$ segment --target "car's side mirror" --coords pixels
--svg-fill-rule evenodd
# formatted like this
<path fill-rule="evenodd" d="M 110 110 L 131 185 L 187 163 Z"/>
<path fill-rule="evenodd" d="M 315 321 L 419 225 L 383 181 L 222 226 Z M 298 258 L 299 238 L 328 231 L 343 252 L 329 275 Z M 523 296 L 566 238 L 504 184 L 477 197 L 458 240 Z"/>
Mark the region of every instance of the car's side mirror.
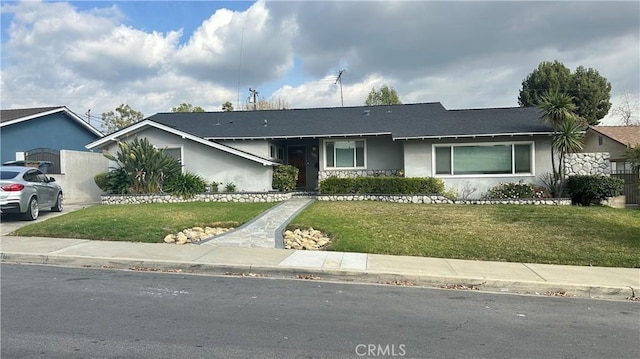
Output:
<path fill-rule="evenodd" d="M 55 182 L 56 181 L 54 177 L 49 177 L 48 180 L 48 182 Z"/>

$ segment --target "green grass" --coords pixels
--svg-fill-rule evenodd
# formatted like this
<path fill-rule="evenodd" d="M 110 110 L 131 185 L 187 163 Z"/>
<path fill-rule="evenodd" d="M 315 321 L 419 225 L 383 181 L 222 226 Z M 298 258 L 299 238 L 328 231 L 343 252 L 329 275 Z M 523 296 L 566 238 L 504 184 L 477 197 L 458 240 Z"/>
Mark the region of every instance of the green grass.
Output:
<path fill-rule="evenodd" d="M 37 236 L 122 241 L 149 242 L 162 242 L 164 237 L 168 234 L 178 232 L 186 228 L 197 226 L 209 226 L 236 227 L 250 220 L 277 203 L 216 203 L 193 202 L 189 203 L 121 205 L 107 205 L 95 206 L 72 212 L 18 229 L 12 234 L 20 236 Z"/>
<path fill-rule="evenodd" d="M 640 210 L 624 210 L 601 207 L 512 205 L 435 205 L 368 202 L 316 202 L 295 218 L 288 227 L 312 227 L 326 232 L 336 239 L 330 250 L 338 251 L 499 261 L 629 267 L 640 267 Z"/>

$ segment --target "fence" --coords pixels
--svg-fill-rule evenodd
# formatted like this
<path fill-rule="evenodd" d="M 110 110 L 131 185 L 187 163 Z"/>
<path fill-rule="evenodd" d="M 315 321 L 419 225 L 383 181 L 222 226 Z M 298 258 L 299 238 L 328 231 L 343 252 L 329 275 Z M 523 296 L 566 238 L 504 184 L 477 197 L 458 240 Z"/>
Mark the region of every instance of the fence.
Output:
<path fill-rule="evenodd" d="M 610 176 L 620 178 L 624 180 L 624 193 L 623 193 L 626 197 L 626 204 L 638 204 L 638 184 L 639 178 L 638 174 L 631 171 L 613 171 Z"/>

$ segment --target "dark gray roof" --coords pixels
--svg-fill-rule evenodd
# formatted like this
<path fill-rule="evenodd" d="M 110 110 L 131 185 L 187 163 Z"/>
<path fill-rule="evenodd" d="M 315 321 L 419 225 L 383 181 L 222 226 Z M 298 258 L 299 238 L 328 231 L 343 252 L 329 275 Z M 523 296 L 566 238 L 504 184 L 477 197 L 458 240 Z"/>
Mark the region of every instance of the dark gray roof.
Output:
<path fill-rule="evenodd" d="M 539 111 L 535 108 L 503 108 L 460 110 L 447 110 L 439 103 L 426 103 L 384 106 L 374 106 L 257 111 L 209 112 L 197 113 L 158 113 L 147 119 L 202 138 L 211 139 L 288 138 L 373 135 L 389 134 L 396 138 L 445 137 L 502 134 L 547 133 L 551 131 L 551 126 L 541 123 Z"/>
<path fill-rule="evenodd" d="M 65 107 L 63 106 L 55 106 L 51 107 L 27 108 L 16 109 L 12 109 L 0 110 L 0 123 L 9 121 L 25 117 L 36 115 L 36 114 L 48 112 L 57 109 Z"/>

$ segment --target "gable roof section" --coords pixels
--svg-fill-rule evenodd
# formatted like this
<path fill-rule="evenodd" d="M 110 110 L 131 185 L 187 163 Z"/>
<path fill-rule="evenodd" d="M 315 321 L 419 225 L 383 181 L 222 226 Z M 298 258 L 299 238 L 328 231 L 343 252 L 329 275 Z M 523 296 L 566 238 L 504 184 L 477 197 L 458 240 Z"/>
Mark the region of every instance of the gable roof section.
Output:
<path fill-rule="evenodd" d="M 0 110 L 0 127 L 3 127 L 26 121 L 35 119 L 60 112 L 64 113 L 73 120 L 97 136 L 102 137 L 103 135 L 101 132 L 64 106 L 56 106 L 54 107 L 26 108 L 20 109 L 14 109 Z"/>
<path fill-rule="evenodd" d="M 390 135 L 395 139 L 451 138 L 464 137 L 514 135 L 552 134 L 551 125 L 541 123 L 539 110 L 529 107 L 459 110 L 447 110 L 439 103 L 399 105 L 280 110 L 189 113 L 159 113 L 147 118 L 151 121 L 210 140 L 284 139 L 289 138 L 319 138 L 357 136 Z"/>
<path fill-rule="evenodd" d="M 605 136 L 625 146 L 632 147 L 640 145 L 640 126 L 591 126 L 588 128 L 597 133 Z"/>
<path fill-rule="evenodd" d="M 266 159 L 237 149 L 215 142 L 206 140 L 200 137 L 169 127 L 165 125 L 154 122 L 147 119 L 127 127 L 104 137 L 84 146 L 88 149 L 93 149 L 119 141 L 120 138 L 140 132 L 146 128 L 152 127 L 174 134 L 183 138 L 241 157 L 261 164 L 264 166 L 272 166 L 280 164 Z"/>

